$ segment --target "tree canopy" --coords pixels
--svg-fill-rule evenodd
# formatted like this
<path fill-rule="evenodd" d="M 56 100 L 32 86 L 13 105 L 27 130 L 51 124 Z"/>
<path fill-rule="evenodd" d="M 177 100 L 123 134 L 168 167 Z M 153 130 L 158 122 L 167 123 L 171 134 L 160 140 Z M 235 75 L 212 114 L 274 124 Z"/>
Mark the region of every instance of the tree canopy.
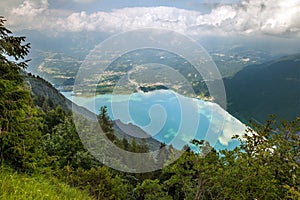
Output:
<path fill-rule="evenodd" d="M 43 102 L 33 102 L 30 89 L 22 77 L 28 61 L 24 60 L 29 51 L 30 43 L 25 43 L 25 37 L 15 37 L 4 25 L 5 19 L 0 16 L 0 159 L 1 163 L 0 176 L 4 177 L 3 169 L 9 165 L 9 169 L 28 174 L 42 174 L 50 180 L 57 180 L 52 183 L 56 185 L 58 180 L 75 188 L 88 192 L 95 199 L 192 199 L 196 200 L 207 199 L 300 199 L 300 117 L 290 122 L 284 120 L 279 122 L 273 117 L 264 124 L 250 123 L 249 128 L 242 137 L 234 136 L 240 142 L 239 146 L 232 150 L 215 150 L 208 142 L 195 140 L 191 141 L 197 151 L 188 148 L 181 150 L 176 150 L 172 146 L 165 148 L 167 144 L 161 144 L 161 148 L 155 153 L 134 162 L 137 168 L 141 167 L 141 162 L 146 162 L 150 159 L 165 168 L 144 174 L 135 174 L 120 172 L 110 169 L 97 161 L 84 147 L 80 140 L 70 113 L 66 112 L 52 102 L 50 107 L 47 98 L 42 96 Z M 115 135 L 112 121 L 108 116 L 106 107 L 102 107 L 98 116 L 98 122 L 106 135 L 113 143 L 124 150 L 139 153 L 145 153 L 150 151 L 145 140 L 139 143 L 134 138 L 131 142 L 125 138 L 120 138 Z M 12 189 L 5 186 L 4 181 L 0 182 L 0 198 L 5 197 L 11 194 Z M 172 158 L 177 152 L 182 153 L 181 157 L 171 164 Z M 120 162 L 126 158 L 120 157 L 113 161 Z M 84 118 L 81 122 L 83 128 L 86 128 Z M 22 186 L 25 179 L 21 178 Z M 170 163 L 167 167 L 164 163 Z M 57 188 L 57 193 L 61 192 Z"/>

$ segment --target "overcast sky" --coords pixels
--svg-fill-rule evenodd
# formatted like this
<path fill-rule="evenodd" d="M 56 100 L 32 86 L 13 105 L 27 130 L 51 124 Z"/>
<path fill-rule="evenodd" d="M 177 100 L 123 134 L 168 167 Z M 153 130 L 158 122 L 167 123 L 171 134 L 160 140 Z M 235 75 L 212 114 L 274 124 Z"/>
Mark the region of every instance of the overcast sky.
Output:
<path fill-rule="evenodd" d="M 174 30 L 192 36 L 198 36 L 207 34 L 222 35 L 266 35 L 297 38 L 300 37 L 300 0 L 244 0 L 240 1 L 236 0 L 157 0 L 70 0 L 10 0 L 0 2 L 0 11 L 8 20 L 8 24 L 11 29 L 17 31 L 25 29 L 55 32 L 57 34 L 64 32 L 97 31 L 101 32 L 114 33 L 140 28 L 161 28 Z"/>

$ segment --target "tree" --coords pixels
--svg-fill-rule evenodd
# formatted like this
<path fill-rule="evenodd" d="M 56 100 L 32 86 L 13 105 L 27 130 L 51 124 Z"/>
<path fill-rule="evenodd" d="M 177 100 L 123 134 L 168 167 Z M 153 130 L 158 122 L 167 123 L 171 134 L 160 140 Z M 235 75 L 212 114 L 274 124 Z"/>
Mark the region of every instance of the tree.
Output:
<path fill-rule="evenodd" d="M 107 108 L 106 106 L 102 106 L 100 109 L 100 114 L 96 117 L 98 117 L 98 121 L 100 125 L 102 130 L 106 135 L 113 143 L 117 139 L 114 133 L 113 126 L 113 124 L 109 116 L 108 117 Z"/>
<path fill-rule="evenodd" d="M 166 180 L 163 183 L 165 188 L 168 192 L 169 195 L 173 197 L 173 199 L 194 199 L 196 200 L 210 198 L 213 193 L 212 188 L 213 184 L 212 184 L 211 180 L 214 176 L 215 171 L 220 167 L 219 156 L 217 152 L 209 146 L 208 142 L 202 141 L 194 140 L 190 142 L 197 148 L 198 154 L 190 149 L 192 148 L 187 148 L 187 150 L 182 153 L 181 157 L 172 164 L 168 166 L 163 169 L 163 174 Z"/>
<path fill-rule="evenodd" d="M 103 167 L 92 168 L 88 170 L 84 170 L 81 168 L 79 168 L 75 171 L 68 172 L 69 180 L 68 178 L 68 183 L 72 186 L 78 187 L 84 190 L 88 190 L 91 195 L 98 199 L 129 199 L 129 196 L 127 188 L 128 186 L 119 176 L 115 176 L 111 173 L 107 167 L 103 166 Z"/>
<path fill-rule="evenodd" d="M 25 37 L 17 37 L 13 36 L 11 31 L 4 27 L 5 18 L 0 17 L 0 95 L 0 160 L 13 166 L 16 168 L 24 171 L 27 170 L 31 171 L 42 165 L 46 162 L 46 155 L 42 147 L 41 138 L 42 122 L 41 113 L 35 108 L 28 88 L 22 79 L 20 72 L 27 67 L 27 61 L 19 61 L 20 59 L 24 59 L 28 52 L 29 52 L 30 44 L 21 44 L 25 41 Z"/>
<path fill-rule="evenodd" d="M 62 122 L 65 118 L 65 114 L 66 115 L 63 109 L 59 106 L 58 106 L 54 109 L 43 111 L 45 112 L 44 121 L 44 133 L 51 133 L 52 129 L 57 125 Z"/>
<path fill-rule="evenodd" d="M 160 184 L 158 179 L 152 180 L 147 179 L 140 184 L 138 184 L 134 190 L 136 196 L 135 200 L 136 199 L 155 200 L 160 199 L 166 200 L 170 200 L 172 199 L 171 196 L 168 196 L 166 191 L 163 190 L 163 188 L 162 184 Z"/>
<path fill-rule="evenodd" d="M 30 47 L 30 43 L 23 44 L 24 41 L 25 43 L 25 37 L 17 37 L 12 35 L 12 32 L 5 27 L 4 24 L 7 21 L 3 18 L 5 17 L 0 16 L 0 67 L 1 65 L 0 75 L 1 79 L 5 79 L 17 81 L 18 83 L 22 82 L 21 76 L 20 76 L 19 72 L 27 67 L 28 60 L 23 61 L 19 61 L 20 59 L 24 59 L 26 57 L 29 52 Z"/>
<path fill-rule="evenodd" d="M 80 167 L 85 169 L 89 169 L 99 164 L 91 154 L 85 150 L 83 145 L 77 133 L 75 125 L 71 117 L 70 116 L 65 118 L 62 122 L 53 128 L 52 132 L 45 135 L 43 139 L 45 149 L 48 155 L 56 157 L 62 169 L 65 166 L 71 166 L 75 168 L 79 168 Z"/>
<path fill-rule="evenodd" d="M 244 136 L 240 137 L 236 137 L 240 141 L 241 145 L 232 151 L 227 150 L 221 151 L 222 157 L 222 167 L 217 172 L 214 178 L 215 186 L 221 197 L 233 199 L 289 199 L 288 196 L 291 196 L 291 199 L 298 199 L 298 195 L 300 190 L 299 185 L 299 177 L 300 173 L 299 158 L 300 153 L 299 149 L 300 139 L 299 133 L 300 125 L 300 119 L 290 122 L 283 121 L 279 123 L 273 116 L 266 124 L 259 125 L 255 123 L 251 123 L 251 129 L 249 128 Z"/>

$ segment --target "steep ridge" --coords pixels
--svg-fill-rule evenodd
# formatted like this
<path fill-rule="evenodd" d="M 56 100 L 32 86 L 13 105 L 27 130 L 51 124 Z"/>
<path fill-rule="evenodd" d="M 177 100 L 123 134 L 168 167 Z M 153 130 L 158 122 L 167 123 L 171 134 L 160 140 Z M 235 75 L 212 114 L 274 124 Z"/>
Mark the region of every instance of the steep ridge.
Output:
<path fill-rule="evenodd" d="M 255 119 L 261 122 L 267 120 L 270 114 L 275 114 L 279 119 L 283 118 L 288 120 L 292 120 L 300 116 L 300 54 L 287 56 L 263 64 L 247 66 L 232 78 L 224 81 L 226 89 L 228 104 L 228 111 L 233 115 L 244 121 L 251 119 Z"/>
<path fill-rule="evenodd" d="M 54 107 L 58 106 L 62 107 L 64 111 L 70 112 L 73 108 L 73 111 L 82 115 L 90 119 L 96 119 L 96 115 L 85 108 L 77 105 L 68 99 L 64 96 L 50 83 L 40 77 L 38 77 L 31 75 L 25 75 L 25 80 L 31 89 L 34 99 L 39 98 L 45 99 L 45 98 L 50 100 Z M 132 124 L 125 124 L 120 121 L 121 120 L 113 121 L 114 128 L 116 136 L 120 138 L 125 138 L 130 141 L 135 138 L 137 143 L 141 144 L 143 142 L 141 138 L 145 138 L 145 142 L 146 142 L 150 150 L 154 151 L 159 149 L 161 145 L 160 142 L 153 138 L 139 127 Z M 37 105 L 40 106 L 42 105 Z M 131 133 L 129 134 L 126 133 Z"/>

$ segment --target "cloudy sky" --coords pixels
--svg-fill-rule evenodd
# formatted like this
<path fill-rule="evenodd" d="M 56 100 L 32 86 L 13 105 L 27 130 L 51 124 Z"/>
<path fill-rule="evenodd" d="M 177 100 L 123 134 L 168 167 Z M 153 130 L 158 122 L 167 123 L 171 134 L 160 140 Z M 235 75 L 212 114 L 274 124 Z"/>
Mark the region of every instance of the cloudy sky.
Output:
<path fill-rule="evenodd" d="M 140 28 L 161 28 L 174 30 L 192 36 L 198 36 L 210 34 L 226 36 L 227 35 L 244 35 L 249 36 L 256 35 L 297 38 L 300 37 L 300 0 L 220 0 L 10 0 L 10 1 L 0 1 L 0 13 L 8 19 L 7 25 L 14 31 L 19 31 L 24 29 L 37 30 L 44 32 L 52 32 L 56 34 L 70 32 L 95 31 L 111 33 L 115 33 Z"/>

